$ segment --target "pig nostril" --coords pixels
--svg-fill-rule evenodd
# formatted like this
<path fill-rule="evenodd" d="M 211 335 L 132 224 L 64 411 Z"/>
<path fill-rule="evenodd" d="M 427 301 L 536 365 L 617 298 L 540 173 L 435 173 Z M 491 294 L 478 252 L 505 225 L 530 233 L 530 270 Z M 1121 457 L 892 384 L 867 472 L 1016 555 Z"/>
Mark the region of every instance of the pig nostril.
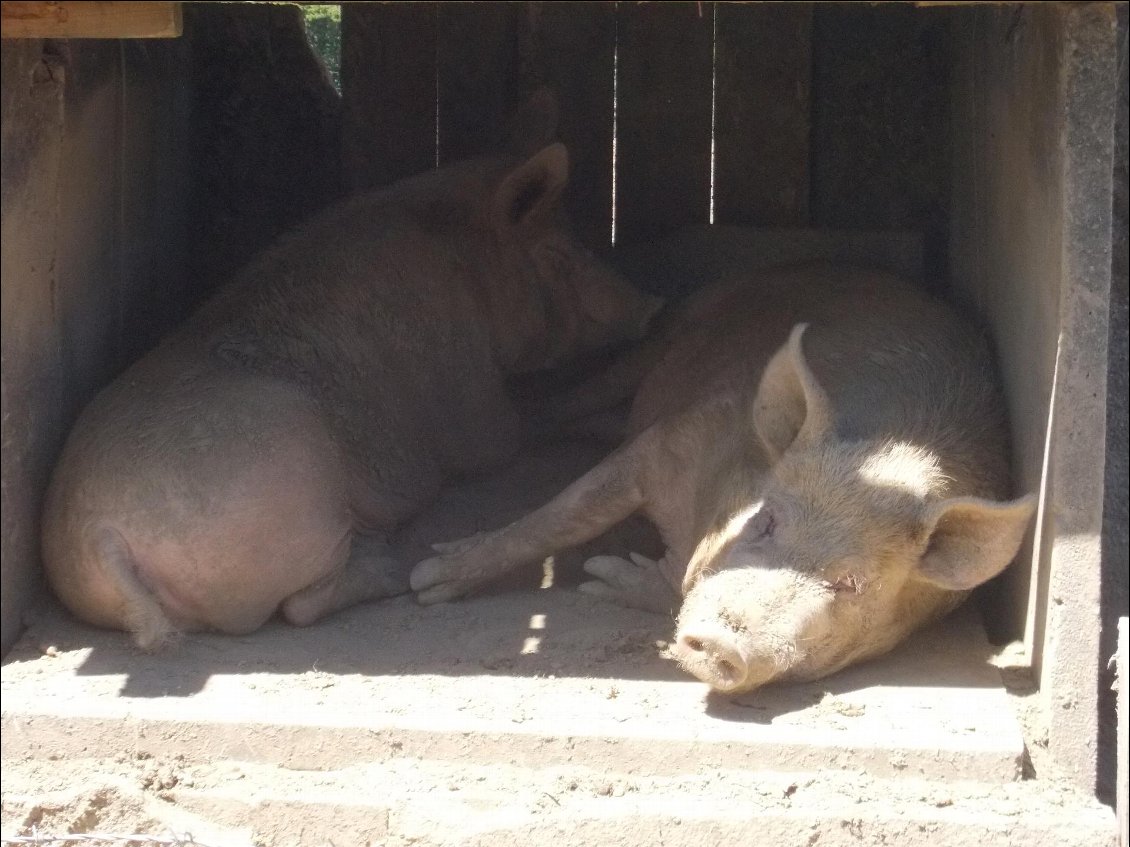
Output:
<path fill-rule="evenodd" d="M 726 633 L 711 634 L 687 633 L 679 635 L 678 642 L 683 657 L 688 663 L 687 668 L 697 676 L 718 688 L 728 690 L 740 684 L 747 678 L 748 666 L 738 647 Z"/>

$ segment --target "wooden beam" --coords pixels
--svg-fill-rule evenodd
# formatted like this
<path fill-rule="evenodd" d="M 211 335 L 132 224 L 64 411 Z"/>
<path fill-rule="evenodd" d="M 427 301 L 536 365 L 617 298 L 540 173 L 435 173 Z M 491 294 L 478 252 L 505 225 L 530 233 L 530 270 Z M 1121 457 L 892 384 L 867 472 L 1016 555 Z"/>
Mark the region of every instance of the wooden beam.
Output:
<path fill-rule="evenodd" d="M 182 34 L 181 2 L 8 2 L 0 2 L 0 35 L 4 39 L 33 38 L 175 38 Z"/>

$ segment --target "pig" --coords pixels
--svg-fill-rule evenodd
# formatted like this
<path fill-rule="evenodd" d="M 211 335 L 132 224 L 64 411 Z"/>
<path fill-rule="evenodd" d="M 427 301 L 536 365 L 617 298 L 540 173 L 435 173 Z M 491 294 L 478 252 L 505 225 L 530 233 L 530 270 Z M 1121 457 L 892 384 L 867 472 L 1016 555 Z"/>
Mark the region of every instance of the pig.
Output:
<path fill-rule="evenodd" d="M 975 587 L 1001 572 L 1016 555 L 1030 521 L 1035 498 L 1010 499 L 1007 422 L 989 345 L 965 318 L 906 282 L 886 273 L 827 265 L 809 265 L 738 274 L 692 297 L 664 322 L 665 336 L 648 342 L 609 377 L 582 387 L 562 401 L 572 416 L 590 412 L 593 398 L 606 403 L 637 371 L 644 374 L 633 399 L 626 442 L 550 502 L 503 529 L 435 547 L 438 554 L 417 564 L 409 577 L 421 603 L 451 601 L 512 568 L 592 538 L 637 511 L 653 521 L 667 550 L 661 558 L 596 556 L 583 566 L 595 578 L 580 589 L 624 605 L 678 613 L 672 653 L 684 669 L 721 693 L 747 692 L 770 682 L 815 679 L 888 651 L 912 631 L 950 611 Z"/>
<path fill-rule="evenodd" d="M 520 418 L 504 387 L 506 376 L 551 366 L 575 354 L 641 335 L 658 302 L 639 293 L 571 237 L 561 218 L 561 197 L 568 178 L 568 151 L 551 140 L 557 117 L 552 95 L 539 91 L 515 120 L 518 154 L 472 159 L 348 199 L 317 214 L 250 263 L 183 325 L 101 392 L 82 413 L 67 440 L 46 493 L 42 527 L 43 562 L 49 582 L 63 603 L 87 623 L 131 632 L 139 647 L 152 651 L 177 633 L 205 630 L 231 634 L 251 633 L 278 611 L 291 624 L 305 626 L 345 606 L 408 591 L 407 568 L 389 555 L 388 535 L 435 497 L 445 479 L 505 462 L 519 444 Z"/>

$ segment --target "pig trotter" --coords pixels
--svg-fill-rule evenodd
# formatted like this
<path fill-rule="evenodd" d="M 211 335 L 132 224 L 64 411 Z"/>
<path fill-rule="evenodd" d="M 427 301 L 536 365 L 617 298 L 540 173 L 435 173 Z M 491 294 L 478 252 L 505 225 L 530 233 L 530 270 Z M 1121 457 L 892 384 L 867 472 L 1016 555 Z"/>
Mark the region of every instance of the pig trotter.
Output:
<path fill-rule="evenodd" d="M 512 568 L 495 555 L 496 548 L 488 542 L 502 533 L 481 533 L 461 540 L 432 544 L 433 548 L 441 555 L 420 562 L 413 568 L 411 576 L 411 589 L 419 592 L 418 599 L 421 603 L 427 605 L 455 600 L 481 587 L 494 577 L 505 573 Z"/>
<path fill-rule="evenodd" d="M 681 596 L 673 589 L 664 572 L 667 556 L 658 561 L 650 559 L 636 553 L 630 553 L 630 560 L 614 556 L 596 556 L 584 562 L 584 570 L 598 579 L 582 583 L 578 590 L 621 606 L 664 614 L 674 614 L 681 602 Z"/>

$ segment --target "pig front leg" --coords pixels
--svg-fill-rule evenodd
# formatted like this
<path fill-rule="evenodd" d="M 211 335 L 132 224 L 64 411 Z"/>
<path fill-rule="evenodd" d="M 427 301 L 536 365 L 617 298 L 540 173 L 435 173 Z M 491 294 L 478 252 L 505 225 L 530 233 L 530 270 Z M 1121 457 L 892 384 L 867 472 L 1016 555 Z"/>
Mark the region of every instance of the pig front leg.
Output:
<path fill-rule="evenodd" d="M 674 553 L 669 550 L 660 560 L 653 560 L 636 553 L 631 553 L 629 559 L 613 556 L 599 556 L 591 558 L 584 563 L 584 570 L 597 579 L 582 583 L 578 590 L 622 606 L 665 614 L 675 614 L 683 600 L 679 588 L 686 563 L 680 567 L 674 560 Z"/>
<path fill-rule="evenodd" d="M 419 562 L 411 573 L 410 582 L 421 603 L 430 604 L 455 599 L 520 566 L 540 561 L 561 550 L 592 539 L 638 510 L 644 503 L 640 469 L 645 465 L 654 440 L 645 432 L 573 483 L 546 505 L 504 528 L 450 544 L 435 546 L 442 555 Z"/>

